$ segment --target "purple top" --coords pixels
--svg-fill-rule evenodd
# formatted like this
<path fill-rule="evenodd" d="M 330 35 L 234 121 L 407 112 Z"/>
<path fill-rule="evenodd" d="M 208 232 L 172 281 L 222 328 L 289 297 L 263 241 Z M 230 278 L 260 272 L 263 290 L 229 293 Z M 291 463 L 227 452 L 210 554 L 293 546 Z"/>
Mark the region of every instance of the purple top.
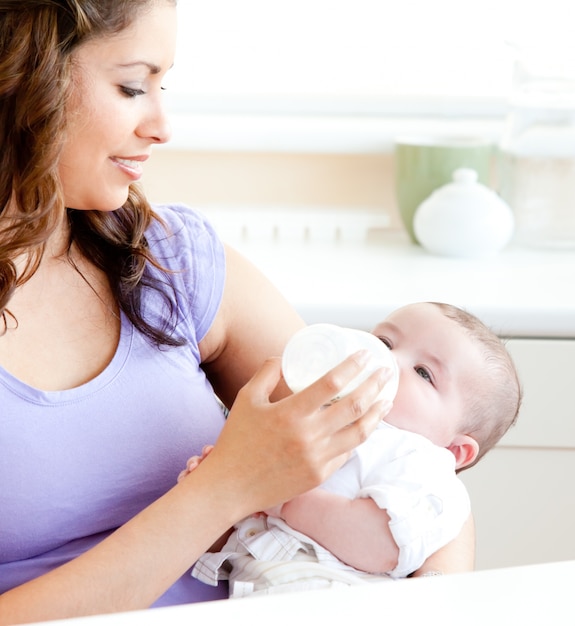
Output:
<path fill-rule="evenodd" d="M 199 454 L 204 444 L 214 443 L 224 422 L 222 411 L 200 366 L 198 343 L 210 328 L 221 301 L 225 276 L 225 259 L 222 245 L 205 219 L 184 206 L 163 206 L 154 208 L 168 225 L 169 237 L 156 222 L 147 234 L 152 250 L 163 265 L 180 271 L 173 274 L 179 317 L 178 332 L 189 341 L 184 347 L 159 349 L 148 343 L 122 315 L 121 335 L 117 351 L 107 368 L 92 381 L 68 391 L 44 392 L 26 385 L 0 367 L 0 593 L 38 576 L 84 552 L 172 487 L 190 455 Z M 227 597 L 227 588 L 206 586 L 186 574 L 154 606 L 160 606 Z M 146 315 L 157 316 L 160 298 L 147 294 Z"/>

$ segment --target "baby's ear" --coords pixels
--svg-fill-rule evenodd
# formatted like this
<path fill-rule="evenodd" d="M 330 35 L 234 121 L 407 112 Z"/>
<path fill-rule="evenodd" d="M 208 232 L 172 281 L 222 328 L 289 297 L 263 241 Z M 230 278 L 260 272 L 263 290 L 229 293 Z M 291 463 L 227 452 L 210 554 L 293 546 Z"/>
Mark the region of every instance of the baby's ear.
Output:
<path fill-rule="evenodd" d="M 451 444 L 447 448 L 454 454 L 456 461 L 456 469 L 460 470 L 471 464 L 476 458 L 479 452 L 479 445 L 475 439 L 469 435 L 457 435 Z"/>

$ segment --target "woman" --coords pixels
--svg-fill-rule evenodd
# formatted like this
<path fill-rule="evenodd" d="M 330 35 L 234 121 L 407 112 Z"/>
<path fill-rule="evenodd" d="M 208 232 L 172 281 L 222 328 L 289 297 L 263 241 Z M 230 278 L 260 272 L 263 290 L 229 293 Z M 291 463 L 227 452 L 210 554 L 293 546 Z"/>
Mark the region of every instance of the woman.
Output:
<path fill-rule="evenodd" d="M 320 412 L 320 407 L 362 369 L 366 355 L 356 354 L 308 389 L 287 398 L 276 356 L 302 321 L 279 294 L 243 257 L 221 245 L 203 218 L 183 206 L 150 207 L 136 186 L 153 145 L 169 140 L 169 129 L 161 104 L 162 80 L 173 62 L 176 22 L 175 1 L 161 0 L 0 0 L 0 313 L 0 611 L 0 623 L 18 623 L 211 599 L 227 595 L 196 582 L 187 573 L 194 560 L 240 519 L 316 486 L 345 461 L 350 450 L 363 441 L 390 407 L 374 402 L 389 373 L 378 371 L 349 398 Z M 471 566 L 470 530 L 458 546 L 438 555 L 426 568 L 467 569 Z M 217 439 L 216 447 L 200 468 L 177 485 L 175 480 L 186 459 Z M 231 411 L 226 422 L 214 392 Z"/>

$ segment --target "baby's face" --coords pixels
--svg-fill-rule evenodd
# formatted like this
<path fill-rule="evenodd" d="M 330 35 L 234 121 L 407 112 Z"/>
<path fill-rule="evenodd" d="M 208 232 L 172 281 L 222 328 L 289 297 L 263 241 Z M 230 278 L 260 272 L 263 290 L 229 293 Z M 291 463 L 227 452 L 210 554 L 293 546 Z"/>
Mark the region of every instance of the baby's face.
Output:
<path fill-rule="evenodd" d="M 373 329 L 373 333 L 388 345 L 397 361 L 400 372 L 399 388 L 392 408 L 385 421 L 400 428 L 421 434 L 442 447 L 448 447 L 461 432 L 460 426 L 466 400 L 481 389 L 485 361 L 478 343 L 472 340 L 456 322 L 446 317 L 438 307 L 432 304 L 420 303 L 400 308 Z"/>

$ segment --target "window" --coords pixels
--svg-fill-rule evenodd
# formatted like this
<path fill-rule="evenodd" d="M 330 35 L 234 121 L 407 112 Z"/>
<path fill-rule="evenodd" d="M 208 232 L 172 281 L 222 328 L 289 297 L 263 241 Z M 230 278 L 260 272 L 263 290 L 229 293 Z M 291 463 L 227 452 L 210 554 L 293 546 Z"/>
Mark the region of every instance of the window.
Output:
<path fill-rule="evenodd" d="M 512 67 L 516 46 L 533 45 L 554 46 L 560 55 L 574 54 L 571 42 L 572 0 L 321 0 L 179 0 L 180 29 L 176 62 L 169 84 L 168 104 L 175 115 L 204 114 L 319 116 L 452 116 L 501 118 L 511 86 Z"/>

